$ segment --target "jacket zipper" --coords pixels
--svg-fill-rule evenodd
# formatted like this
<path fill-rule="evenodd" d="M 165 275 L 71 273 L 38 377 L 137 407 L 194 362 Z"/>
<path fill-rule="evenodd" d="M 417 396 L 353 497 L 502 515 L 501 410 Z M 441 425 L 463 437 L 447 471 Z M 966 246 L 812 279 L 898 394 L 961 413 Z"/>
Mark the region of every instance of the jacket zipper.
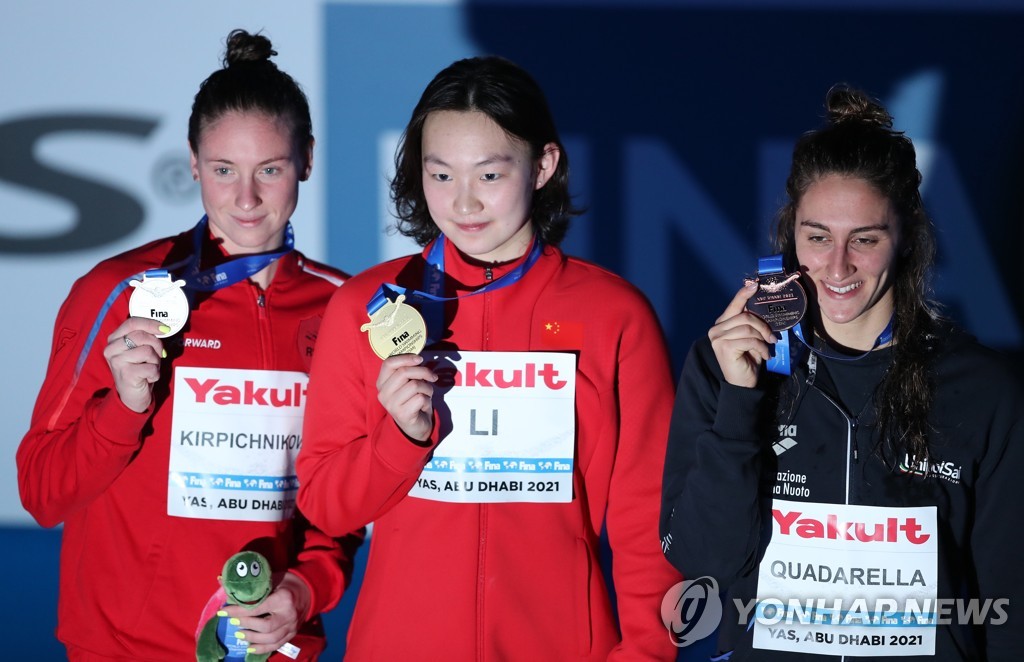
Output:
<path fill-rule="evenodd" d="M 477 601 L 478 608 L 477 631 L 477 659 L 481 661 L 485 659 L 486 650 L 485 645 L 485 629 L 484 625 L 486 573 L 485 567 L 488 514 L 488 505 L 483 503 L 479 505 L 479 531 Z M 487 350 L 489 346 L 489 333 L 491 292 L 485 292 L 483 305 L 484 313 L 483 317 L 482 350 Z M 485 282 L 493 281 L 493 272 L 491 267 L 484 267 Z"/>
<path fill-rule="evenodd" d="M 269 316 L 266 305 L 266 292 L 260 288 L 256 283 L 251 284 L 256 290 L 256 294 L 255 301 L 257 309 L 258 332 L 261 364 L 260 368 L 264 369 L 271 365 L 271 359 L 272 347 L 270 338 L 269 321 Z"/>
<path fill-rule="evenodd" d="M 847 421 L 847 440 L 845 496 L 844 501 L 847 506 L 850 502 L 850 490 L 852 471 L 851 460 L 853 465 L 859 463 L 856 441 L 856 437 L 859 421 L 859 417 L 850 413 L 826 392 L 814 384 L 817 370 L 817 355 L 812 352 L 808 358 L 808 376 L 806 380 L 807 386 L 817 391 L 840 412 Z"/>

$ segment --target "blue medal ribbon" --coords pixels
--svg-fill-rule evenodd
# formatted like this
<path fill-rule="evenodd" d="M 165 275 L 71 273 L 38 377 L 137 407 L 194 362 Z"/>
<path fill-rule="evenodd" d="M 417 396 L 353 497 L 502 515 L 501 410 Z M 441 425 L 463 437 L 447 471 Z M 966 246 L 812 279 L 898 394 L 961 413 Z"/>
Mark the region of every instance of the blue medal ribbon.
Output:
<path fill-rule="evenodd" d="M 165 277 L 180 268 L 184 269 L 182 277 L 186 282 L 184 289 L 188 295 L 196 291 L 215 291 L 236 283 L 258 272 L 294 249 L 294 233 L 290 221 L 286 224 L 283 245 L 280 250 L 264 254 L 240 256 L 228 262 L 203 271 L 199 270 L 202 244 L 208 233 L 208 216 L 204 215 L 192 230 L 193 240 L 193 254 L 185 259 L 163 268 L 143 271 L 126 278 L 114 287 L 100 308 L 76 363 L 73 380 L 77 379 L 106 316 L 120 294 L 126 290 L 131 280 L 141 280 L 144 276 L 155 277 Z"/>
<path fill-rule="evenodd" d="M 543 246 L 539 240 L 535 238 L 525 261 L 513 270 L 467 294 L 454 297 L 443 297 L 445 276 L 444 253 L 446 238 L 442 233 L 435 241 L 426 255 L 427 267 L 424 272 L 422 290 L 413 290 L 393 284 L 382 284 L 366 306 L 367 312 L 371 317 L 389 301 L 394 301 L 398 295 L 405 295 L 407 303 L 413 304 L 419 309 L 425 320 L 427 328 L 427 345 L 431 345 L 439 339 L 443 326 L 443 303 L 498 290 L 520 281 L 542 255 Z"/>
<path fill-rule="evenodd" d="M 815 348 L 805 339 L 800 321 L 791 330 L 806 348 L 813 353 L 829 359 L 843 361 L 856 361 L 866 356 L 880 346 L 891 342 L 893 337 L 893 317 L 891 316 L 886 326 L 875 340 L 871 348 L 862 354 L 851 356 L 840 355 Z M 792 368 L 789 335 L 790 330 L 780 332 L 778 341 L 775 345 L 774 354 L 765 365 L 767 370 L 778 374 L 789 375 Z M 780 254 L 758 258 L 758 275 L 784 273 L 782 258 L 784 257 Z"/>
<path fill-rule="evenodd" d="M 893 325 L 894 315 L 891 315 L 889 320 L 886 326 L 875 340 L 871 348 L 861 354 L 850 356 L 846 356 L 827 352 L 821 349 L 816 348 L 806 341 L 801 327 L 799 323 L 793 328 L 793 330 L 798 339 L 813 353 L 831 360 L 844 361 L 855 361 L 863 358 L 879 347 L 892 341 L 893 335 Z"/>
<path fill-rule="evenodd" d="M 207 234 L 208 218 L 205 214 L 193 230 L 193 253 L 191 261 L 181 276 L 186 282 L 184 289 L 188 291 L 215 291 L 239 282 L 259 272 L 294 249 L 294 233 L 290 222 L 286 223 L 282 247 L 275 251 L 259 254 L 239 256 L 222 264 L 200 271 L 201 246 Z"/>
<path fill-rule="evenodd" d="M 776 374 L 789 375 L 792 367 L 790 353 L 789 330 L 778 333 L 778 339 L 773 348 L 774 352 L 765 365 L 767 370 Z M 757 272 L 758 276 L 784 273 L 782 254 L 759 257 Z"/>

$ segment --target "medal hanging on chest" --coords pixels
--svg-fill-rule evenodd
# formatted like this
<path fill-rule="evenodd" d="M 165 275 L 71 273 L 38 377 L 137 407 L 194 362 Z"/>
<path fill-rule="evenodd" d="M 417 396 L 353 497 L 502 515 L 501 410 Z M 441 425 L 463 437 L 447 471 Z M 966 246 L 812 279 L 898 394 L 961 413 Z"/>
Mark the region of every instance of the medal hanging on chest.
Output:
<path fill-rule="evenodd" d="M 405 302 L 405 294 L 399 294 L 394 301 L 389 301 L 372 313 L 368 313 L 371 321 L 361 325 L 360 330 L 367 333 L 370 345 L 376 355 L 383 359 L 398 354 L 418 354 L 425 348 L 427 335 L 425 322 L 420 312 Z"/>
<path fill-rule="evenodd" d="M 449 297 L 443 296 L 445 275 L 444 258 L 446 239 L 442 234 L 432 245 L 427 254 L 422 291 L 391 284 L 382 284 L 367 304 L 367 313 L 371 321 L 361 325 L 360 330 L 368 333 L 371 348 L 381 358 L 403 353 L 419 354 L 427 345 L 437 342 L 443 333 L 444 315 L 443 303 L 499 290 L 521 280 L 542 255 L 543 247 L 540 241 L 535 240 L 522 263 L 504 275 L 464 295 Z M 414 305 L 405 303 L 407 297 Z"/>
<path fill-rule="evenodd" d="M 157 320 L 171 329 L 168 333 L 155 335 L 159 338 L 166 338 L 180 331 L 187 322 L 190 306 L 183 289 L 185 280 L 173 280 L 168 270 L 146 270 L 141 281 L 132 279 L 129 284 L 133 289 L 129 302 L 129 314 L 134 317 L 139 317 Z"/>

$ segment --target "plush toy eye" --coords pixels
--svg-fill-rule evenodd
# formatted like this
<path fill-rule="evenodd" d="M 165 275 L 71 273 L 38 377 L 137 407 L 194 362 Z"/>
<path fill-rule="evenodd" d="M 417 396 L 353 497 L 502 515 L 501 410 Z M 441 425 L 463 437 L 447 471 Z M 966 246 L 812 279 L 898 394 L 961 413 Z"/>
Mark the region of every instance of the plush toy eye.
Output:
<path fill-rule="evenodd" d="M 245 577 L 248 573 L 248 565 L 243 561 L 239 561 L 236 566 L 236 572 L 239 577 Z"/>
<path fill-rule="evenodd" d="M 255 577 L 259 576 L 261 572 L 261 566 L 259 561 L 253 561 L 251 565 L 251 576 Z"/>

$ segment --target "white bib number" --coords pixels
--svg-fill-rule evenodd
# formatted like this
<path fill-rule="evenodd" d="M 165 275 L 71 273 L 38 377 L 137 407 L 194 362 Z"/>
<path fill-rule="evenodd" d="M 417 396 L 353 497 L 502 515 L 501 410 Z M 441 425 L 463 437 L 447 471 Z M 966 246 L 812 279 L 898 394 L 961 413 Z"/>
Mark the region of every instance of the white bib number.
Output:
<path fill-rule="evenodd" d="M 774 500 L 772 510 L 772 538 L 759 568 L 757 601 L 749 618 L 754 618 L 754 648 L 838 656 L 887 656 L 934 655 L 937 600 L 937 528 L 935 507 L 889 508 Z"/>
<path fill-rule="evenodd" d="M 168 491 L 168 515 L 204 519 L 264 521 L 283 521 L 292 517 L 298 484 L 294 469 L 295 459 L 301 446 L 301 435 L 308 377 L 305 373 L 277 371 L 179 367 L 174 372 L 174 395 Z"/>
<path fill-rule="evenodd" d="M 575 438 L 575 355 L 567 353 L 517 352 L 424 352 L 425 361 L 440 377 L 434 385 L 434 407 L 440 422 L 443 438 L 410 493 L 414 497 L 450 502 L 495 503 L 502 502 L 571 502 Z"/>

